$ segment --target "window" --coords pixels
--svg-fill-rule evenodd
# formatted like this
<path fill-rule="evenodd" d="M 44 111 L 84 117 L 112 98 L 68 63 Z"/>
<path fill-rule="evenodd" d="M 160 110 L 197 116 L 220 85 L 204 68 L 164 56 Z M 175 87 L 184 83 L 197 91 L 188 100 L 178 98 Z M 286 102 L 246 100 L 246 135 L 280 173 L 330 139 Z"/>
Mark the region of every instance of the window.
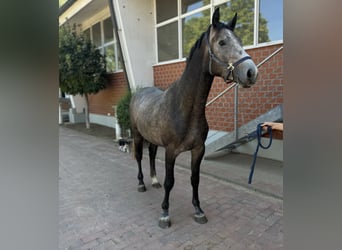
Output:
<path fill-rule="evenodd" d="M 283 0 L 260 0 L 259 11 L 259 20 L 258 39 L 258 43 L 262 43 L 266 42 L 282 40 L 283 38 Z"/>
<path fill-rule="evenodd" d="M 211 21 L 212 12 L 216 7 L 220 7 L 221 20 L 227 21 L 231 19 L 237 11 L 238 15 L 238 21 L 234 31 L 241 39 L 244 46 L 256 46 L 273 42 L 282 42 L 283 38 L 283 0 L 175 0 L 171 1 L 165 0 L 156 0 L 156 29 L 158 62 L 181 59 L 187 57 L 191 48 L 202 32 L 206 30 Z"/>
<path fill-rule="evenodd" d="M 104 37 L 104 43 L 106 43 L 114 41 L 114 31 L 112 23 L 111 18 L 108 18 L 103 21 Z"/>
<path fill-rule="evenodd" d="M 174 1 L 156 0 L 157 14 L 157 23 L 160 23 L 166 20 L 177 16 L 177 1 Z"/>
<path fill-rule="evenodd" d="M 196 41 L 202 33 L 202 32 L 206 30 L 210 22 L 210 9 L 205 10 L 183 18 L 182 21 L 182 43 L 183 57 L 187 57 L 189 54 L 190 50 Z"/>
<path fill-rule="evenodd" d="M 182 13 L 185 13 L 190 12 L 201 7 L 210 3 L 210 0 L 203 1 L 193 0 L 183 0 L 181 1 L 182 7 Z"/>
<path fill-rule="evenodd" d="M 99 22 L 94 25 L 93 24 L 92 31 L 92 39 L 94 40 L 92 40 L 95 46 L 97 47 L 101 46 L 101 26 L 100 22 Z"/>
<path fill-rule="evenodd" d="M 113 25 L 110 17 L 104 20 L 97 23 L 93 25 L 89 28 L 84 31 L 85 35 L 91 39 L 95 46 L 97 46 L 104 55 L 106 55 L 106 69 L 108 73 L 117 71 L 122 69 L 122 57 L 119 51 L 114 33 Z"/>
<path fill-rule="evenodd" d="M 158 61 L 164 61 L 171 60 L 177 58 L 178 58 L 178 26 L 177 22 L 174 22 L 169 24 L 159 27 L 157 32 L 158 46 Z"/>
<path fill-rule="evenodd" d="M 253 45 L 254 41 L 254 0 L 233 0 L 217 6 L 220 7 L 220 20 L 229 20 L 237 13 L 238 17 L 236 26 L 234 31 L 238 37 L 240 37 L 243 45 L 246 46 Z"/>

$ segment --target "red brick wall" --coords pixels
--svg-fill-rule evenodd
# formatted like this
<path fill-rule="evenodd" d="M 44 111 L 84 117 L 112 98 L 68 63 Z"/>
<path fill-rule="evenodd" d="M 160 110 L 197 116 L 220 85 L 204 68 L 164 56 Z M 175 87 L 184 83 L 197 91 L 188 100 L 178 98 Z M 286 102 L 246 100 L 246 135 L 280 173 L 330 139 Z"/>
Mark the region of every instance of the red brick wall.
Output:
<path fill-rule="evenodd" d="M 282 50 L 259 68 L 259 77 L 257 83 L 250 89 L 239 89 L 239 123 L 244 124 L 278 105 L 283 103 L 283 50 Z M 257 49 L 249 50 L 248 52 L 257 64 L 263 60 L 277 49 L 283 45 L 275 45 Z"/>
<path fill-rule="evenodd" d="M 117 73 L 113 73 L 107 75 L 108 82 L 106 88 L 97 93 L 93 95 L 89 95 L 89 107 L 90 113 L 103 115 L 107 115 L 109 112 L 111 116 L 114 116 L 114 110 L 112 106 L 117 105 L 118 102 L 122 97 L 128 90 L 128 85 L 123 72 L 119 72 Z"/>
<path fill-rule="evenodd" d="M 169 64 L 161 65 L 154 66 L 153 70 L 154 78 L 154 85 L 162 89 L 166 89 L 169 85 L 180 77 L 184 70 L 186 64 L 185 60 L 184 62 L 173 63 Z"/>
<path fill-rule="evenodd" d="M 283 51 L 280 52 L 259 68 L 259 75 L 258 80 L 255 85 L 248 89 L 239 88 L 239 109 L 238 122 L 240 126 L 252 120 L 276 106 L 283 103 Z M 234 128 L 234 89 L 226 93 L 215 102 L 207 107 L 206 114 L 210 129 L 225 131 L 232 131 Z M 168 64 L 154 66 L 154 78 L 155 86 L 165 89 L 174 81 L 180 77 L 185 67 L 186 62 L 179 62 Z M 265 47 L 246 50 L 257 64 L 263 60 L 282 45 L 275 45 Z M 215 78 L 207 101 L 209 101 L 229 86 L 220 78 Z"/>

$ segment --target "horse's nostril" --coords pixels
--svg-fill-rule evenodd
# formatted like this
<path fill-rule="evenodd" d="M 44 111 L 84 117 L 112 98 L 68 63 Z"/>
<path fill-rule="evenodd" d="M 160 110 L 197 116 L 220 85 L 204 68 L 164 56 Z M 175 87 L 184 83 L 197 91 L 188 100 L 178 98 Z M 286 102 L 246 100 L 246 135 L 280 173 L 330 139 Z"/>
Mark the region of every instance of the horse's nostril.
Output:
<path fill-rule="evenodd" d="M 250 69 L 247 71 L 247 75 L 248 79 L 251 79 L 253 77 L 253 73 L 252 69 Z"/>

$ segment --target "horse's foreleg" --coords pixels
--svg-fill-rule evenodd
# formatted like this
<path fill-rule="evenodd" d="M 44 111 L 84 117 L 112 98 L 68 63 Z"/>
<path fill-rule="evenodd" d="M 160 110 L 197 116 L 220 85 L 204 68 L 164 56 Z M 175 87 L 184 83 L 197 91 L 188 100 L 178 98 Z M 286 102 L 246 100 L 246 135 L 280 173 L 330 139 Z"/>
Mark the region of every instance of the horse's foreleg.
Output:
<path fill-rule="evenodd" d="M 135 138 L 134 136 L 134 144 L 135 156 L 138 166 L 138 175 L 137 177 L 139 182 L 138 185 L 138 191 L 141 192 L 145 192 L 146 190 L 146 188 L 143 179 L 144 177 L 142 171 L 142 167 L 141 163 L 143 151 L 143 138 L 141 137 L 136 136 Z"/>
<path fill-rule="evenodd" d="M 159 226 L 162 228 L 166 228 L 171 226 L 171 222 L 169 216 L 169 196 L 174 184 L 174 168 L 175 160 L 176 156 L 172 153 L 169 153 L 167 149 L 166 148 L 165 159 L 165 168 L 166 170 L 165 175 L 164 186 L 165 192 L 164 199 L 162 203 L 162 209 L 163 211 L 161 216 L 159 220 Z"/>
<path fill-rule="evenodd" d="M 198 191 L 200 176 L 200 166 L 204 153 L 204 145 L 200 145 L 202 146 L 192 149 L 191 152 L 192 157 L 191 160 L 191 182 L 193 189 L 193 196 L 192 203 L 195 208 L 195 213 L 194 217 L 195 221 L 201 224 L 207 223 L 207 219 L 203 211 L 200 206 Z"/>
<path fill-rule="evenodd" d="M 150 174 L 152 181 L 152 187 L 156 188 L 160 188 L 161 186 L 156 176 L 155 161 L 157 150 L 158 146 L 154 145 L 155 144 L 150 143 L 149 147 L 149 151 L 150 167 Z"/>

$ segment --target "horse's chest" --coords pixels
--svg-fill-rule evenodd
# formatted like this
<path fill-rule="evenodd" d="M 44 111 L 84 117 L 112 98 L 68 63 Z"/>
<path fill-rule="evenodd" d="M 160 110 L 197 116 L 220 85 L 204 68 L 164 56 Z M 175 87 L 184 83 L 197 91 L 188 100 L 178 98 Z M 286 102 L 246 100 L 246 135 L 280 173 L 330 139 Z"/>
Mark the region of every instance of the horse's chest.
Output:
<path fill-rule="evenodd" d="M 208 125 L 206 120 L 204 116 L 204 118 L 199 120 L 194 120 L 194 121 L 189 123 L 186 132 L 186 140 L 190 142 L 190 141 L 195 142 L 199 141 L 201 142 L 205 140 L 207 135 L 208 129 Z"/>

